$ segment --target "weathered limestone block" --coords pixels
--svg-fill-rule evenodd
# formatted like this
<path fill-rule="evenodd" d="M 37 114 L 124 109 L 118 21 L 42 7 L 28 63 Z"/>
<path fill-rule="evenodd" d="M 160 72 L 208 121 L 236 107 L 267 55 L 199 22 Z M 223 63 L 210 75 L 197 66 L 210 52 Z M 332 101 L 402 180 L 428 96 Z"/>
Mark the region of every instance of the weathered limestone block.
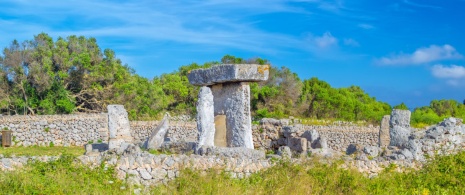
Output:
<path fill-rule="evenodd" d="M 294 137 L 296 138 L 289 138 L 288 140 L 288 144 L 289 148 L 293 151 L 295 151 L 299 153 L 306 151 L 307 151 L 307 139 L 305 138 L 300 138 Z"/>
<path fill-rule="evenodd" d="M 170 117 L 168 113 L 167 112 L 163 119 L 160 123 L 152 133 L 149 137 L 147 141 L 147 149 L 159 149 L 163 143 L 166 134 L 169 129 L 169 119 Z"/>
<path fill-rule="evenodd" d="M 210 156 L 223 157 L 241 159 L 265 159 L 265 151 L 257 150 L 241 147 L 223 147 L 207 146 L 203 146 L 198 148 L 197 149 L 196 154 L 204 156 Z"/>
<path fill-rule="evenodd" d="M 390 136 L 390 146 L 396 146 L 400 148 L 404 148 L 409 146 L 408 145 L 409 137 L 411 133 L 410 124 L 410 118 L 411 112 L 408 110 L 402 110 L 394 109 L 391 114 L 390 119 L 390 128 L 389 132 Z"/>
<path fill-rule="evenodd" d="M 125 110 L 123 105 L 109 105 L 107 106 L 108 112 L 108 125 L 110 137 L 109 142 L 109 147 L 110 151 L 112 149 L 119 148 L 123 142 L 132 143 L 133 141 L 133 137 L 131 136 L 130 129 L 130 125 L 127 112 Z"/>
<path fill-rule="evenodd" d="M 215 98 L 215 102 L 222 102 L 225 109 L 227 133 L 226 135 L 228 147 L 245 147 L 250 149 L 254 148 L 253 144 L 252 129 L 251 124 L 250 101 L 250 86 L 245 83 L 229 83 L 223 85 L 223 90 L 224 94 L 229 94 L 229 96 L 226 96 Z"/>
<path fill-rule="evenodd" d="M 408 146 L 409 137 L 411 134 L 411 130 L 408 128 L 406 128 L 398 126 L 394 126 L 393 128 L 390 128 L 390 146 L 395 146 L 400 148 L 404 148 Z"/>
<path fill-rule="evenodd" d="M 197 105 L 197 126 L 199 134 L 198 139 L 199 146 L 214 146 L 215 127 L 214 118 L 214 104 L 212 91 L 210 87 L 205 86 L 200 88 Z"/>
<path fill-rule="evenodd" d="M 395 109 L 391 112 L 390 121 L 390 127 L 399 126 L 399 127 L 410 128 L 410 120 L 411 112 L 408 110 L 403 110 Z"/>
<path fill-rule="evenodd" d="M 192 70 L 188 75 L 189 82 L 194 85 L 205 86 L 229 82 L 252 82 L 267 81 L 269 74 L 270 65 L 244 64 L 229 64 L 227 65 L 222 65 L 214 66 L 210 68 L 206 69 L 202 69 Z"/>
<path fill-rule="evenodd" d="M 381 147 L 386 147 L 388 146 L 390 142 L 389 127 L 390 115 L 384 115 L 381 121 L 379 133 L 378 146 Z"/>

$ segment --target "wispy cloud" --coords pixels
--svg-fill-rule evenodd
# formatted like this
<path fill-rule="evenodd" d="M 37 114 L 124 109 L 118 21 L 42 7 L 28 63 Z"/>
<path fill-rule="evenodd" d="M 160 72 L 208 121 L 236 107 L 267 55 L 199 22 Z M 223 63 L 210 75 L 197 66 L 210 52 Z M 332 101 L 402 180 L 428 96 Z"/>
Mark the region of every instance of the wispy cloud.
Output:
<path fill-rule="evenodd" d="M 465 68 L 464 66 L 456 65 L 444 66 L 446 65 L 437 64 L 432 67 L 431 70 L 432 75 L 437 78 L 444 79 L 447 84 L 454 87 L 465 87 Z"/>
<path fill-rule="evenodd" d="M 344 45 L 352 46 L 354 47 L 358 47 L 361 45 L 355 40 L 350 38 L 348 39 L 344 39 Z"/>
<path fill-rule="evenodd" d="M 377 64 L 382 65 L 418 65 L 432 62 L 442 60 L 460 59 L 464 57 L 451 45 L 446 44 L 442 46 L 434 45 L 427 47 L 420 48 L 411 54 L 403 54 L 403 53 L 392 55 L 388 57 L 383 57 L 379 59 L 375 60 Z"/>
<path fill-rule="evenodd" d="M 309 35 L 307 40 L 311 45 L 320 49 L 327 49 L 337 45 L 338 43 L 338 39 L 335 37 L 329 32 L 325 32 L 323 35 L 319 36 Z"/>
<path fill-rule="evenodd" d="M 270 13 L 288 12 L 302 14 L 309 14 L 303 8 L 290 5 L 288 1 L 280 0 L 273 0 L 265 2 L 253 1 L 246 3 L 234 1 L 192 1 L 179 2 L 166 0 L 156 1 L 128 1 L 124 2 L 104 1 L 58 1 L 46 0 L 39 2 L 13 1 L 5 0 L 9 5 L 0 12 L 7 15 L 11 15 L 26 21 L 9 21 L 16 26 L 12 29 L 0 29 L 1 34 L 16 33 L 19 39 L 29 39 L 33 35 L 44 31 L 54 36 L 67 36 L 73 34 L 96 37 L 112 37 L 144 42 L 151 41 L 171 41 L 182 44 L 198 44 L 208 46 L 214 46 L 227 47 L 262 53 L 275 53 L 284 48 L 304 48 L 304 44 L 300 41 L 301 37 L 263 31 L 255 25 L 255 21 L 251 21 L 248 16 Z M 0 24 L 7 22 L 0 20 Z M 40 27 L 39 23 L 46 24 Z M 74 23 L 68 26 L 67 23 Z M 16 11 L 20 8 L 20 12 Z"/>
<path fill-rule="evenodd" d="M 425 8 L 438 9 L 442 9 L 442 7 L 436 6 L 425 4 L 421 4 L 406 0 L 403 1 L 403 2 L 408 5 L 421 8 Z"/>
<path fill-rule="evenodd" d="M 465 67 L 457 65 L 446 66 L 439 64 L 438 65 L 434 65 L 431 69 L 432 75 L 438 78 L 455 79 L 461 78 L 465 78 Z"/>

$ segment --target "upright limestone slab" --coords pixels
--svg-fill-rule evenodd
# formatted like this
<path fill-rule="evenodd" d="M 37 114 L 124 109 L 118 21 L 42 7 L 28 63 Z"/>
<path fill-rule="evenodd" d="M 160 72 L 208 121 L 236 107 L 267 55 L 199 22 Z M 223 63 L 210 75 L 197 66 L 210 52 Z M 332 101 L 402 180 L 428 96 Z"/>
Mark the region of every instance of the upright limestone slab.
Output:
<path fill-rule="evenodd" d="M 390 115 L 384 115 L 381 121 L 379 135 L 379 143 L 378 141 L 379 147 L 385 147 L 389 146 L 390 140 L 390 136 L 389 132 L 390 128 L 389 125 L 390 119 Z"/>
<path fill-rule="evenodd" d="M 214 141 L 210 142 L 210 140 L 214 140 L 215 134 L 211 135 L 211 130 L 210 125 L 214 123 L 214 117 L 220 115 L 225 115 L 226 119 L 226 141 L 228 147 L 243 147 L 253 149 L 253 143 L 250 110 L 250 87 L 247 82 L 267 81 L 269 74 L 269 65 L 245 64 L 224 65 L 214 66 L 208 69 L 200 69 L 191 71 L 188 76 L 190 84 L 202 86 L 199 95 L 199 101 L 197 107 L 198 114 L 197 119 L 199 134 L 199 146 L 210 145 L 214 146 Z M 212 99 L 212 105 L 210 108 L 210 100 Z M 213 133 L 215 131 L 213 124 Z M 211 99 L 210 92 L 213 96 Z"/>
<path fill-rule="evenodd" d="M 169 129 L 169 119 L 170 117 L 168 113 L 164 115 L 164 117 L 160 124 L 159 124 L 149 137 L 147 141 L 147 149 L 159 149 L 163 143 L 166 134 Z"/>
<path fill-rule="evenodd" d="M 199 134 L 198 138 L 198 142 L 200 146 L 214 146 L 215 127 L 214 120 L 214 103 L 212 91 L 208 86 L 202 86 L 199 92 L 197 104 L 197 127 Z"/>
<path fill-rule="evenodd" d="M 229 94 L 229 97 L 224 100 L 225 109 L 227 133 L 226 134 L 227 143 L 228 147 L 244 147 L 248 148 L 253 149 L 253 142 L 251 122 L 250 105 L 250 88 L 248 84 L 242 83 L 232 83 L 228 84 L 224 84 L 223 89 L 226 93 L 224 94 Z"/>
<path fill-rule="evenodd" d="M 108 116 L 109 140 L 109 149 L 119 148 L 123 142 L 130 143 L 134 142 L 133 141 L 133 137 L 131 135 L 130 130 L 130 126 L 129 122 L 128 115 L 123 105 L 108 105 L 107 108 L 108 112 Z"/>
<path fill-rule="evenodd" d="M 410 124 L 410 120 L 411 112 L 408 110 L 404 110 L 394 109 L 391 114 L 389 124 L 390 128 L 389 132 L 390 136 L 390 146 L 395 146 L 400 148 L 404 148 L 408 146 L 409 137 L 411 133 Z"/>

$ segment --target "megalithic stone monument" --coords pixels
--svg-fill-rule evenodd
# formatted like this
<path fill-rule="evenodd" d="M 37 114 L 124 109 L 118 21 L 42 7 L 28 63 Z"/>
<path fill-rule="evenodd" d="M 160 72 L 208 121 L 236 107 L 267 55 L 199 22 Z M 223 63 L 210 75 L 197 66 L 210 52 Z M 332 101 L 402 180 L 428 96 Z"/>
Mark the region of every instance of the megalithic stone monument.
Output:
<path fill-rule="evenodd" d="M 107 108 L 108 112 L 108 116 L 109 140 L 109 147 L 110 151 L 112 149 L 119 148 L 123 142 L 127 143 L 131 143 L 133 142 L 133 138 L 131 135 L 130 130 L 130 126 L 129 122 L 128 115 L 123 105 L 108 105 Z"/>
<path fill-rule="evenodd" d="M 258 82 L 268 80 L 270 65 L 244 64 L 227 64 L 225 65 L 219 65 L 206 69 L 202 69 L 192 70 L 188 75 L 189 82 L 194 85 L 201 86 L 197 106 L 197 126 L 199 133 L 199 138 L 198 142 L 199 146 L 212 146 L 215 142 L 215 116 L 221 115 L 225 115 L 226 121 L 226 143 L 228 147 L 242 147 L 254 149 L 252 134 L 250 107 L 250 89 L 249 82 Z M 216 143 L 222 142 L 218 140 Z"/>

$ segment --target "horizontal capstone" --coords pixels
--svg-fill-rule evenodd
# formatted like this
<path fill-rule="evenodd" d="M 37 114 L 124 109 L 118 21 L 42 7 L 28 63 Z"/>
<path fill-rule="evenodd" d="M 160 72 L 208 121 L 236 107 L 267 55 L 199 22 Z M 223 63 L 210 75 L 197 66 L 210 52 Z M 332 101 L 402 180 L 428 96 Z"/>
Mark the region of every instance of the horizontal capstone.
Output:
<path fill-rule="evenodd" d="M 223 65 L 219 65 L 206 69 L 200 69 L 192 70 L 188 75 L 189 82 L 193 85 L 202 86 L 208 86 L 216 84 L 231 82 L 256 82 L 265 81 L 268 79 L 270 66 L 269 65 L 247 64 L 227 64 Z"/>

